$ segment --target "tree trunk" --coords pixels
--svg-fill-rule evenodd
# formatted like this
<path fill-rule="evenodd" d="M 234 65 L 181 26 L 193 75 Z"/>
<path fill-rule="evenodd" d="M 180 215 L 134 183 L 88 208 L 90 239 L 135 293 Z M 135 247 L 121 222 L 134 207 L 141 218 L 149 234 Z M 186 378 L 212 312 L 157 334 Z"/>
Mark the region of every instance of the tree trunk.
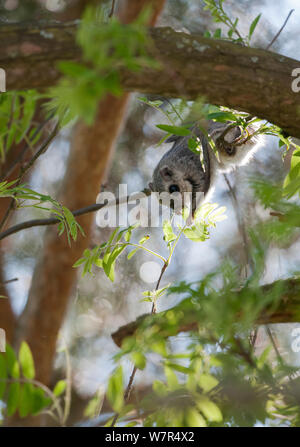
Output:
<path fill-rule="evenodd" d="M 18 326 L 16 336 L 17 344 L 25 338 L 32 349 L 36 365 L 36 378 L 45 384 L 49 384 L 51 378 L 53 361 L 55 354 L 57 336 L 64 318 L 73 284 L 76 278 L 77 272 L 72 266 L 75 260 L 81 256 L 84 248 L 88 247 L 92 229 L 93 217 L 91 214 L 80 217 L 79 222 L 83 227 L 87 237 L 79 236 L 78 240 L 69 248 L 66 237 L 58 237 L 56 228 L 49 228 L 46 233 L 44 250 L 35 270 L 27 304 Z M 100 102 L 97 116 L 94 124 L 90 127 L 81 122 L 76 125 L 73 134 L 70 157 L 63 184 L 62 193 L 59 200 L 70 209 L 80 208 L 94 202 L 99 191 L 101 183 L 108 169 L 114 146 L 122 124 L 129 96 L 125 94 L 120 98 L 108 96 Z M 149 3 L 154 5 L 152 24 L 163 7 L 164 1 L 139 0 L 130 0 L 121 16 L 124 22 L 131 20 L 136 16 L 144 5 Z"/>

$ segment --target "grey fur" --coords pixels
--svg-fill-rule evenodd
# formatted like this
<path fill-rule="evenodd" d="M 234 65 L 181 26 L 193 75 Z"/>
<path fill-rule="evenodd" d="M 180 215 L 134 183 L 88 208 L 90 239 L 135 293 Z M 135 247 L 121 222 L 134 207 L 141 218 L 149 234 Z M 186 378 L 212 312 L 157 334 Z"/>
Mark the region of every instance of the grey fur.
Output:
<path fill-rule="evenodd" d="M 196 204 L 195 197 L 196 193 L 203 192 L 206 202 L 213 190 L 217 173 L 219 171 L 227 172 L 238 166 L 246 164 L 254 153 L 261 145 L 263 141 L 261 136 L 255 135 L 242 144 L 240 144 L 242 130 L 237 126 L 230 128 L 231 123 L 221 123 L 210 121 L 208 124 L 208 132 L 216 145 L 219 161 L 202 133 L 197 126 L 192 127 L 192 132 L 198 136 L 201 140 L 204 157 L 207 156 L 208 162 L 203 166 L 198 155 L 192 152 L 188 147 L 188 141 L 190 136 L 185 137 L 173 136 L 166 141 L 174 143 L 170 150 L 165 154 L 159 162 L 154 171 L 152 181 L 149 185 L 151 190 L 159 193 L 168 192 L 171 185 L 177 185 L 182 195 L 185 192 L 193 194 L 192 214 L 200 204 L 199 200 Z M 248 136 L 255 132 L 256 128 L 252 125 L 247 127 Z M 223 137 L 222 145 L 220 137 L 227 128 L 228 132 Z"/>

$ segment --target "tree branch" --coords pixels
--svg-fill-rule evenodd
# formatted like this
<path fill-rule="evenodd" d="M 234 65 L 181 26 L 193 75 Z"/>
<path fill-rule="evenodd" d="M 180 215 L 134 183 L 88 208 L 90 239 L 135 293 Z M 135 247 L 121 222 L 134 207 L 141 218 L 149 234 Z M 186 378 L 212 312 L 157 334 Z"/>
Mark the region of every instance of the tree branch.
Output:
<path fill-rule="evenodd" d="M 287 24 L 288 21 L 290 17 L 294 11 L 294 9 L 291 9 L 289 13 L 283 24 L 272 40 L 268 45 L 266 48 L 266 50 L 269 50 L 272 46 L 274 43 L 278 38 Z"/>
<path fill-rule="evenodd" d="M 277 281 L 274 283 L 265 285 L 261 287 L 261 292 L 262 296 L 266 294 L 275 286 L 279 285 L 283 287 L 284 291 L 277 306 L 274 309 L 274 304 L 267 307 L 262 311 L 256 322 L 257 325 L 273 324 L 278 323 L 289 323 L 300 322 L 300 280 L 294 279 L 289 279 L 282 281 Z M 114 333 L 113 332 L 112 337 L 117 346 L 121 346 L 122 342 L 126 337 L 133 336 L 141 324 L 147 319 L 152 318 L 148 315 L 142 315 L 135 321 L 121 327 Z M 194 306 L 191 306 L 190 313 L 185 307 L 184 316 L 179 327 L 177 328 L 176 333 L 192 331 L 197 330 L 198 326 L 197 315 Z M 167 328 L 164 327 L 161 331 L 166 337 L 176 335 L 173 327 L 171 328 L 169 333 Z M 156 315 L 156 317 L 163 317 L 169 311 L 165 311 Z M 244 289 L 241 293 L 245 293 Z M 221 295 L 219 300 L 222 300 Z"/>
<path fill-rule="evenodd" d="M 160 74 L 155 68 L 147 68 L 135 73 L 125 70 L 121 72 L 121 82 L 125 90 L 136 91 L 172 97 L 184 96 L 193 100 L 200 95 L 205 97 L 207 102 L 242 110 L 278 125 L 291 136 L 300 137 L 300 116 L 297 112 L 300 102 L 300 95 L 293 92 L 291 86 L 293 69 L 300 67 L 300 62 L 265 50 L 245 47 L 225 41 L 205 38 L 196 34 L 187 34 L 175 31 L 170 28 L 149 28 L 149 34 L 153 43 L 149 49 L 150 54 L 161 64 Z M 75 45 L 76 23 L 63 24 L 59 23 L 49 24 L 39 23 L 29 27 L 22 25 L 0 25 L 0 40 L 6 43 L 0 47 L 0 67 L 6 69 L 7 89 L 43 88 L 53 85 L 60 76 L 56 63 L 62 60 L 80 60 L 80 49 Z"/>
<path fill-rule="evenodd" d="M 151 194 L 151 190 L 146 189 L 138 193 L 122 198 L 117 198 L 116 201 L 101 204 L 96 203 L 79 209 L 72 212 L 75 217 L 98 211 L 104 207 L 117 206 L 122 203 L 129 203 L 140 198 L 141 194 L 145 195 L 147 196 Z M 60 219 L 54 218 L 34 219 L 19 223 L 15 225 L 0 233 L 0 240 L 5 238 L 24 229 L 26 229 L 38 226 L 47 226 L 56 224 L 60 222 Z"/>

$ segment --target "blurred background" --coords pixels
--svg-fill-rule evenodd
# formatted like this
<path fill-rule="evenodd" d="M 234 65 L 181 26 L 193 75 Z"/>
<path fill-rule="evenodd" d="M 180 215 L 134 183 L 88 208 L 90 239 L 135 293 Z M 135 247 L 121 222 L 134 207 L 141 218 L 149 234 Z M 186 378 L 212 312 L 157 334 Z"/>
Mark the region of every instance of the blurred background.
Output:
<path fill-rule="evenodd" d="M 140 250 L 129 262 L 125 256 L 121 256 L 117 263 L 115 283 L 111 283 L 100 268 L 82 278 L 78 271 L 78 280 L 72 294 L 58 344 L 67 346 L 71 357 L 73 388 L 73 409 L 70 417 L 73 422 L 80 420 L 84 406 L 89 398 L 97 391 L 105 390 L 108 378 L 114 367 L 114 355 L 119 351 L 110 334 L 123 325 L 150 311 L 150 303 L 141 303 L 142 291 L 154 289 L 161 267 L 157 261 Z M 211 231 L 211 238 L 203 243 L 194 243 L 183 237 L 176 250 L 172 264 L 163 278 L 163 285 L 180 279 L 190 281 L 198 280 L 213 271 L 227 258 L 237 265 L 243 266 L 245 262 L 245 246 L 241 226 L 245 230 L 269 217 L 269 210 L 264 210 L 256 200 L 248 182 L 249 177 L 257 176 L 279 182 L 283 180 L 288 170 L 287 164 L 282 157 L 284 148 L 279 149 L 277 138 L 266 137 L 264 146 L 255 156 L 248 165 L 228 175 L 238 201 L 238 209 L 234 204 L 223 175 L 220 175 L 212 201 L 226 207 L 228 219 Z M 138 93 L 131 95 L 129 109 L 122 133 L 119 137 L 109 173 L 101 189 L 118 194 L 118 184 L 127 184 L 128 193 L 140 191 L 149 183 L 154 168 L 164 152 L 171 147 L 167 144 L 157 145 L 163 134 L 156 128 L 156 124 L 167 124 L 163 114 L 140 102 Z M 300 60 L 300 47 L 297 41 L 300 19 L 299 0 L 280 0 L 276 2 L 269 0 L 227 0 L 224 5 L 229 13 L 240 18 L 239 29 L 246 34 L 252 20 L 261 12 L 262 17 L 257 27 L 252 45 L 263 49 L 271 41 L 291 9 L 295 9 L 286 28 L 274 45 L 273 50 L 287 56 Z M 45 229 L 37 227 L 23 231 L 6 239 L 2 245 L 5 280 L 18 279 L 7 285 L 14 312 L 19 316 L 26 304 L 35 266 L 39 263 L 40 255 L 43 250 Z M 68 158 L 72 128 L 65 128 L 55 139 L 47 151 L 39 160 L 27 181 L 32 188 L 55 198 L 60 190 Z M 63 0 L 1 0 L 0 5 L 0 24 L 16 21 L 76 19 L 78 2 Z M 203 34 L 206 30 L 213 31 L 216 27 L 201 0 L 168 0 L 156 26 L 170 26 L 177 30 Z M 268 283 L 280 278 L 288 277 L 300 269 L 300 238 L 298 234 L 285 245 L 272 243 L 268 248 L 263 283 Z M 300 366 L 300 356 L 291 350 L 293 324 L 272 326 L 279 353 L 291 364 Z M 150 237 L 147 247 L 165 255 L 166 249 L 161 228 L 141 228 L 135 234 L 136 239 L 147 233 Z M 145 371 L 136 375 L 136 386 L 142 390 L 155 378 L 160 377 L 160 366 L 154 355 L 149 360 Z M 112 229 L 97 227 L 96 215 L 90 247 L 108 240 Z M 14 214 L 14 223 L 41 216 L 41 211 L 30 209 L 21 209 Z M 65 355 L 57 353 L 55 364 L 55 380 L 65 375 Z M 174 306 L 180 298 L 164 296 L 158 303 L 158 311 Z M 179 335 L 172 343 L 172 350 L 181 350 L 189 340 L 189 335 Z M 256 344 L 257 350 L 262 349 L 266 340 L 266 331 L 261 327 Z M 125 371 L 130 374 L 131 364 L 124 361 Z M 103 5 L 109 10 L 112 4 L 106 0 Z M 101 187 L 99 183 L 99 190 L 95 192 L 95 200 Z"/>

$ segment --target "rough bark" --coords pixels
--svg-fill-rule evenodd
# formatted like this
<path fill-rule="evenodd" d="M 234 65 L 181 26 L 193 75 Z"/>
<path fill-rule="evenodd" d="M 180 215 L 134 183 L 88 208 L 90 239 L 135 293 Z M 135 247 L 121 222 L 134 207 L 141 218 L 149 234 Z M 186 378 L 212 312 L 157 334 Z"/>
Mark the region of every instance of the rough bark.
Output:
<path fill-rule="evenodd" d="M 208 102 L 243 110 L 267 120 L 281 127 L 290 135 L 300 138 L 300 116 L 297 112 L 300 102 L 300 94 L 292 91 L 291 85 L 293 80 L 292 71 L 300 66 L 300 62 L 269 51 L 244 47 L 228 42 L 204 38 L 196 34 L 187 34 L 175 31 L 170 28 L 149 29 L 152 42 L 149 51 L 161 65 L 159 75 L 156 69 L 146 69 L 134 73 L 123 70 L 122 75 L 122 84 L 125 90 L 138 91 L 175 97 L 182 96 L 193 99 L 200 95 L 205 97 Z M 33 27 L 10 25 L 0 25 L 0 39 L 6 42 L 5 46 L 0 47 L 0 65 L 7 71 L 7 89 L 43 88 L 54 84 L 60 76 L 56 63 L 61 60 L 80 60 L 80 52 L 74 42 L 77 24 L 58 24 L 39 24 Z"/>
<path fill-rule="evenodd" d="M 267 293 L 276 285 L 280 285 L 284 291 L 278 304 L 274 308 L 274 305 L 266 307 L 261 313 L 256 322 L 257 325 L 273 324 L 278 323 L 296 323 L 300 322 L 300 280 L 289 279 L 284 281 L 278 281 L 275 283 L 262 286 L 261 291 L 262 296 Z M 112 336 L 115 343 L 120 347 L 123 340 L 127 337 L 134 335 L 138 328 L 146 318 L 152 318 L 148 315 L 143 315 L 137 319 L 137 320 L 119 328 Z M 192 304 L 190 313 L 185 310 L 183 321 L 175 333 L 193 331 L 198 328 L 197 314 Z M 168 333 L 165 329 L 165 336 L 174 336 L 174 328 L 172 328 L 172 332 Z M 158 318 L 167 312 L 163 312 L 153 317 L 154 318 Z M 222 300 L 222 296 L 220 296 L 220 300 Z"/>
<path fill-rule="evenodd" d="M 6 337 L 6 341 L 11 342 L 15 326 L 15 318 L 10 302 L 7 289 L 5 283 L 3 282 L 2 261 L 3 263 L 2 256 L 0 258 L 0 296 L 4 296 L 7 298 L 0 298 L 0 328 L 5 330 Z"/>
<path fill-rule="evenodd" d="M 34 272 L 28 303 L 20 320 L 16 338 L 18 343 L 21 339 L 26 339 L 31 347 L 36 364 L 36 378 L 47 385 L 50 381 L 52 370 L 52 365 L 56 349 L 56 340 L 67 308 L 72 287 L 78 272 L 72 268 L 74 261 L 80 257 L 84 248 L 88 247 L 91 234 L 93 216 L 89 213 L 78 220 L 85 230 L 86 238 L 80 236 L 77 242 L 70 248 L 65 237 L 58 238 L 56 229 L 47 229 L 43 253 Z M 95 123 L 90 128 L 81 121 L 77 124 L 73 132 L 70 157 L 63 184 L 62 193 L 58 199 L 70 209 L 80 208 L 95 202 L 100 186 L 107 171 L 116 139 L 120 130 L 129 96 L 125 94 L 119 98 L 108 96 L 100 102 Z M 151 0 L 129 0 L 126 10 L 130 18 L 135 17 L 146 3 L 152 3 L 154 7 L 151 25 L 162 8 L 165 1 Z"/>
<path fill-rule="evenodd" d="M 7 288 L 4 279 L 3 265 L 4 263 L 3 259 L 4 257 L 5 249 L 2 243 L 0 250 L 0 296 L 4 296 L 7 298 L 0 298 L 0 328 L 4 329 L 6 334 L 6 340 L 11 343 L 15 325 L 15 318 Z M 9 205 L 10 200 L 3 197 L 0 201 L 0 220 L 2 219 Z"/>

